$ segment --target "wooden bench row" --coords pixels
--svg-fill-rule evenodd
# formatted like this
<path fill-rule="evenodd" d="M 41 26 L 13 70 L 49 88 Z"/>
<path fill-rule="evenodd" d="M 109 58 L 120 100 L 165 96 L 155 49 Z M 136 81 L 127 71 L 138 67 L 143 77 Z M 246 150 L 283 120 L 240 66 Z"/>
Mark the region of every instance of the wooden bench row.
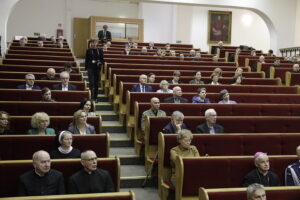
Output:
<path fill-rule="evenodd" d="M 19 160 L 17 161 L 0 161 L 0 178 L 1 176 L 0 185 L 0 197 L 13 197 L 17 196 L 17 188 L 19 177 L 22 174 L 33 169 L 32 160 Z M 80 159 L 60 159 L 58 160 L 52 160 L 51 164 L 51 168 L 59 171 L 63 173 L 64 177 L 65 185 L 67 185 L 68 178 L 73 174 L 83 168 L 81 164 Z M 116 191 L 118 192 L 120 188 L 120 162 L 119 158 L 98 158 L 97 163 L 98 161 L 98 166 L 102 169 L 107 170 L 110 174 L 112 178 L 114 185 Z"/>
<path fill-rule="evenodd" d="M 56 61 L 73 62 L 75 62 L 76 61 L 74 56 L 63 56 L 45 55 L 37 55 L 19 54 L 5 54 L 4 59 L 18 59 L 35 60 Z"/>
<path fill-rule="evenodd" d="M 74 56 L 72 52 L 63 52 L 47 51 L 31 50 L 15 50 L 9 49 L 8 51 L 7 49 L 7 54 L 14 54 L 31 55 L 42 55 L 57 56 L 72 57 Z"/>
<path fill-rule="evenodd" d="M 11 116 L 10 119 L 10 126 L 12 130 L 13 133 L 19 135 L 26 135 L 28 130 L 32 128 L 31 125 L 31 116 Z M 50 123 L 49 128 L 52 128 L 58 132 L 63 130 L 67 130 L 69 126 L 73 119 L 73 116 L 50 116 Z M 102 132 L 102 123 L 101 116 L 97 116 L 95 117 L 88 117 L 87 122 L 88 123 L 94 126 L 95 128 L 96 133 L 98 134 Z"/>
<path fill-rule="evenodd" d="M 36 51 L 44 51 L 59 52 L 72 52 L 70 48 L 52 48 L 46 47 L 42 48 L 38 47 L 34 47 L 24 46 L 25 47 L 19 46 L 11 46 L 10 45 L 9 50 L 21 50 Z"/>
<path fill-rule="evenodd" d="M 28 72 L 24 72 L 6 71 L 0 71 L 0 78 L 3 79 L 24 79 L 26 74 L 28 74 Z M 75 81 L 83 81 L 82 74 L 74 73 L 70 73 L 70 80 Z M 34 73 L 36 80 L 38 80 L 42 78 L 42 77 L 46 77 L 46 73 Z M 59 73 L 57 73 L 56 76 L 59 80 Z"/>
<path fill-rule="evenodd" d="M 1 160 L 20 160 L 31 159 L 33 153 L 41 149 L 41 148 L 49 153 L 57 148 L 55 138 L 55 136 L 26 135 L 0 135 L 0 156 Z M 73 135 L 73 142 L 72 146 L 78 149 L 82 152 L 89 149 L 94 150 L 98 157 L 109 157 L 110 137 L 108 133 L 104 134 L 88 135 Z"/>
<path fill-rule="evenodd" d="M 0 71 L 4 71 L 5 72 L 9 71 L 20 72 L 41 72 L 45 73 L 49 67 L 53 68 L 58 72 L 64 69 L 64 67 L 63 65 L 59 66 L 42 66 L 24 65 L 17 65 L 11 64 L 13 65 L 7 64 L 4 64 L 0 65 Z M 73 67 L 72 70 L 73 70 L 77 73 L 79 73 L 79 68 L 77 67 Z"/>
<path fill-rule="evenodd" d="M 26 65 L 43 66 L 64 66 L 64 65 L 66 61 L 47 60 L 41 60 L 23 59 L 8 59 L 6 58 L 2 60 L 3 65 L 4 64 L 17 65 Z M 70 63 L 72 64 L 72 66 L 76 67 L 76 62 L 74 61 Z"/>

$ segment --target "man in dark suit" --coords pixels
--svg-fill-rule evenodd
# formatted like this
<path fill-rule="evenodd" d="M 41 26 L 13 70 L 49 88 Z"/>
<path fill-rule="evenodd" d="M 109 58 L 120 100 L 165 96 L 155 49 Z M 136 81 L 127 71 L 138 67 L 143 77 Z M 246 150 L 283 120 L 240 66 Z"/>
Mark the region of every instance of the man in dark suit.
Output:
<path fill-rule="evenodd" d="M 182 91 L 180 87 L 179 86 L 175 86 L 173 89 L 173 96 L 168 98 L 166 98 L 164 99 L 164 103 L 188 103 L 188 100 L 187 99 L 182 97 Z"/>
<path fill-rule="evenodd" d="M 54 68 L 48 68 L 47 72 L 46 73 L 46 77 L 42 77 L 41 80 L 51 80 L 52 81 L 53 80 L 54 81 L 59 79 L 56 77 L 55 76 L 56 72 Z"/>
<path fill-rule="evenodd" d="M 179 111 L 174 111 L 172 114 L 171 118 L 171 122 L 168 123 L 163 129 L 163 133 L 169 134 L 174 133 L 178 133 L 183 129 L 187 129 L 187 126 L 183 123 L 184 117 L 183 113 Z"/>
<path fill-rule="evenodd" d="M 75 85 L 69 84 L 69 82 L 70 76 L 68 72 L 64 71 L 65 72 L 61 72 L 60 75 L 61 84 L 59 84 L 53 85 L 53 90 L 60 90 L 64 91 L 75 90 L 77 89 Z"/>
<path fill-rule="evenodd" d="M 98 37 L 100 41 L 104 43 L 108 41 L 111 41 L 112 40 L 111 33 L 111 32 L 107 30 L 108 28 L 108 26 L 107 25 L 103 25 L 103 30 L 100 30 L 98 33 Z"/>
<path fill-rule="evenodd" d="M 146 85 L 147 81 L 147 76 L 145 74 L 141 74 L 143 75 L 140 75 L 139 80 L 139 84 L 133 85 L 131 91 L 132 92 L 152 92 L 152 87 L 148 85 Z"/>
<path fill-rule="evenodd" d="M 35 90 L 40 90 L 40 87 L 35 85 L 34 86 L 35 76 L 32 74 L 26 74 L 25 76 L 25 80 L 26 84 L 20 85 L 17 86 L 17 89 Z"/>
<path fill-rule="evenodd" d="M 217 116 L 217 114 L 215 110 L 213 109 L 207 109 L 205 112 L 205 114 L 206 122 L 201 124 L 196 127 L 196 132 L 198 133 L 211 134 L 224 133 L 224 129 L 223 126 L 216 124 Z"/>

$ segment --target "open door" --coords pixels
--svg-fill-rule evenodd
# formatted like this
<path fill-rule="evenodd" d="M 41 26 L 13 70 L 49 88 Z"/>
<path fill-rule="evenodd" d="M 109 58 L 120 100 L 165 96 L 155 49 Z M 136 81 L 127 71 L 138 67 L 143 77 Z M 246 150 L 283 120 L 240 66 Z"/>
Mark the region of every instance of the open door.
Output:
<path fill-rule="evenodd" d="M 90 20 L 87 18 L 74 18 L 73 25 L 73 30 L 74 36 L 73 34 L 74 53 L 77 58 L 84 58 L 87 47 L 87 40 L 89 39 L 90 33 Z"/>

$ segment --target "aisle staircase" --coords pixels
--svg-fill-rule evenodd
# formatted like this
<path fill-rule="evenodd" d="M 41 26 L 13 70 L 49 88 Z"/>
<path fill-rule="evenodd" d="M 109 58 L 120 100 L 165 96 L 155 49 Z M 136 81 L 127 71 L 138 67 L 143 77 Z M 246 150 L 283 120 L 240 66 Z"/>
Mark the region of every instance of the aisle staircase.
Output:
<path fill-rule="evenodd" d="M 134 148 L 133 142 L 128 137 L 126 133 L 126 127 L 119 122 L 119 118 L 118 114 L 113 111 L 113 105 L 109 102 L 109 98 L 104 93 L 103 88 L 99 88 L 98 102 L 96 105 L 96 113 L 100 114 L 102 118 L 102 132 L 108 132 L 110 135 L 110 157 L 118 156 L 120 158 L 121 166 L 121 184 L 120 182 L 121 191 L 128 191 L 129 189 L 134 191 L 136 195 L 137 200 L 141 199 L 145 200 L 149 199 L 154 200 L 160 199 L 158 195 L 157 186 L 157 179 L 152 177 L 148 179 L 145 189 L 141 187 L 146 177 L 146 174 L 144 164 L 144 158 L 140 156 L 136 155 Z M 85 71 L 83 67 L 81 67 L 81 71 L 85 80 L 87 80 L 87 76 Z M 81 66 L 83 65 L 81 62 Z"/>

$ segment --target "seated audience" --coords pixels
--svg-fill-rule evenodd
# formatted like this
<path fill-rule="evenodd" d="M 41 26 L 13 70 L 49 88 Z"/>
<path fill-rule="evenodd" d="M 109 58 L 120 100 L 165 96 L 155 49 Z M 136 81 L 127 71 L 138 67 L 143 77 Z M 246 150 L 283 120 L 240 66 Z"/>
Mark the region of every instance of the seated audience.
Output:
<path fill-rule="evenodd" d="M 299 145 L 296 149 L 296 154 L 298 159 L 299 160 L 294 163 L 288 166 L 285 171 L 285 185 L 288 186 L 300 186 L 300 147 Z"/>
<path fill-rule="evenodd" d="M 64 37 L 63 36 L 59 36 L 57 39 L 58 42 L 64 42 Z"/>
<path fill-rule="evenodd" d="M 223 49 L 224 48 L 223 45 L 224 45 L 222 41 L 219 41 L 218 44 L 219 45 L 215 48 L 214 53 L 216 56 L 218 53 L 218 49 Z"/>
<path fill-rule="evenodd" d="M 155 83 L 155 74 L 153 73 L 149 73 L 147 76 L 147 82 L 150 83 Z"/>
<path fill-rule="evenodd" d="M 19 44 L 21 47 L 27 46 L 26 45 L 28 40 L 24 37 L 22 37 L 21 39 L 20 37 Z"/>
<path fill-rule="evenodd" d="M 276 59 L 275 60 L 273 66 L 274 67 L 281 67 L 280 63 L 280 59 L 278 58 Z"/>
<path fill-rule="evenodd" d="M 264 189 L 263 185 L 255 183 L 252 184 L 247 187 L 247 200 L 264 200 L 268 199 L 266 197 L 266 193 Z"/>
<path fill-rule="evenodd" d="M 125 45 L 130 47 L 131 48 L 132 48 L 134 44 L 133 40 L 134 39 L 130 37 L 129 36 L 128 41 Z"/>
<path fill-rule="evenodd" d="M 179 53 L 179 59 L 180 61 L 184 61 L 184 57 L 185 57 L 183 53 L 181 53 L 183 52 Z"/>
<path fill-rule="evenodd" d="M 239 49 L 238 47 L 235 52 L 236 53 L 233 53 L 229 54 L 228 61 L 229 62 L 235 62 L 235 60 L 236 56 L 240 55 L 241 51 L 240 47 Z"/>
<path fill-rule="evenodd" d="M 81 163 L 83 167 L 84 168 L 74 174 L 69 178 L 68 187 L 68 192 L 71 194 L 79 194 L 94 193 L 115 192 L 115 190 L 112 179 L 108 171 L 98 168 L 97 167 L 97 156 L 95 152 L 91 150 L 88 150 L 81 153 Z"/>
<path fill-rule="evenodd" d="M 173 72 L 173 79 L 169 81 L 167 81 L 171 84 L 181 84 L 184 82 L 180 81 L 180 77 L 181 75 L 180 71 L 177 70 Z"/>
<path fill-rule="evenodd" d="M 238 76 L 233 79 L 233 84 L 231 85 L 241 85 L 243 78 L 242 76 Z"/>
<path fill-rule="evenodd" d="M 166 50 L 162 49 L 159 56 L 159 60 L 167 60 L 166 55 Z"/>
<path fill-rule="evenodd" d="M 152 50 L 156 49 L 155 45 L 154 47 L 154 43 L 155 42 L 151 41 L 149 43 L 149 47 L 148 45 L 147 49 Z"/>
<path fill-rule="evenodd" d="M 69 131 L 74 134 L 86 135 L 87 134 L 96 134 L 95 128 L 94 126 L 87 123 L 87 113 L 83 110 L 79 110 L 75 112 L 73 116 L 73 120 L 68 129 L 68 131 Z"/>
<path fill-rule="evenodd" d="M 38 112 L 34 114 L 31 119 L 31 123 L 32 129 L 28 130 L 28 134 L 33 135 L 55 135 L 55 130 L 52 128 L 47 128 L 50 124 L 50 118 L 47 113 L 43 112 Z"/>
<path fill-rule="evenodd" d="M 194 61 L 202 61 L 201 57 L 201 53 L 200 52 L 196 52 L 196 53 L 193 59 L 191 60 Z"/>
<path fill-rule="evenodd" d="M 292 73 L 300 73 L 300 69 L 299 64 L 295 63 L 294 65 L 293 63 Z"/>
<path fill-rule="evenodd" d="M 57 84 L 53 85 L 53 90 L 60 90 L 64 91 L 75 90 L 78 88 L 75 85 L 69 84 L 70 74 L 68 72 L 64 71 L 65 72 L 61 72 L 60 75 L 61 84 Z"/>
<path fill-rule="evenodd" d="M 144 136 L 145 126 L 145 122 L 147 117 L 162 117 L 166 116 L 166 115 L 165 111 L 161 110 L 160 109 L 160 101 L 157 97 L 153 97 L 150 102 L 150 104 L 151 108 L 143 112 L 141 120 L 141 124 L 142 136 Z"/>
<path fill-rule="evenodd" d="M 236 78 L 238 76 L 242 76 L 243 72 L 243 69 L 240 67 L 238 67 L 235 71 L 235 73 L 233 77 L 234 78 Z"/>
<path fill-rule="evenodd" d="M 43 45 L 43 41 L 37 41 L 37 46 L 39 47 L 43 47 L 44 43 Z"/>
<path fill-rule="evenodd" d="M 271 49 L 269 50 L 268 51 L 267 56 L 275 56 L 272 49 Z"/>
<path fill-rule="evenodd" d="M 171 116 L 171 121 L 163 128 L 162 132 L 168 134 L 174 133 L 178 133 L 183 129 L 187 129 L 187 126 L 183 123 L 184 119 L 184 116 L 182 112 L 178 111 L 174 111 Z"/>
<path fill-rule="evenodd" d="M 10 135 L 14 133 L 10 130 L 10 125 L 9 123 L 10 119 L 9 119 L 10 117 L 8 113 L 4 111 L 0 111 L 0 135 Z"/>
<path fill-rule="evenodd" d="M 141 50 L 140 56 L 141 55 L 148 55 L 147 48 L 148 47 L 143 46 Z"/>
<path fill-rule="evenodd" d="M 51 36 L 50 39 L 52 43 L 52 44 L 56 44 L 57 40 L 56 42 L 56 37 L 55 36 Z"/>
<path fill-rule="evenodd" d="M 73 67 L 71 62 L 65 62 L 64 65 L 64 69 L 63 69 L 59 72 L 65 72 L 63 71 L 74 74 L 75 73 L 77 72 L 71 68 Z"/>
<path fill-rule="evenodd" d="M 48 68 L 46 73 L 46 77 L 42 77 L 41 80 L 58 80 L 58 79 L 56 76 L 55 78 L 56 72 L 54 68 Z"/>
<path fill-rule="evenodd" d="M 84 99 L 80 102 L 79 109 L 84 111 L 88 114 L 89 118 L 91 116 L 96 116 L 96 113 L 90 110 L 93 108 L 93 101 L 90 99 L 84 98 L 86 99 Z"/>
<path fill-rule="evenodd" d="M 186 157 L 200 157 L 197 147 L 193 145 L 191 145 L 193 137 L 193 135 L 190 130 L 184 129 L 185 130 L 181 130 L 177 135 L 177 141 L 179 144 L 178 146 L 174 147 L 170 150 L 170 163 L 172 168 L 172 172 L 171 181 L 175 187 L 176 184 L 175 183 L 176 180 L 175 175 L 175 163 L 177 156 Z"/>
<path fill-rule="evenodd" d="M 213 74 L 217 74 L 219 77 L 220 78 L 224 76 L 222 76 L 223 70 L 220 68 L 218 67 L 214 69 Z"/>
<path fill-rule="evenodd" d="M 218 58 L 219 60 L 218 56 L 213 56 L 212 61 L 214 62 L 218 62 Z"/>
<path fill-rule="evenodd" d="M 252 56 L 256 56 L 256 50 L 254 48 L 252 51 L 251 49 L 250 55 Z"/>
<path fill-rule="evenodd" d="M 230 100 L 230 96 L 228 90 L 224 89 L 220 91 L 219 98 L 220 101 L 217 103 L 222 104 L 237 104 L 237 102 L 232 100 Z"/>
<path fill-rule="evenodd" d="M 148 85 L 146 85 L 147 83 L 147 76 L 145 74 L 141 74 L 139 77 L 139 84 L 136 84 L 132 86 L 131 92 L 152 92 L 152 87 Z"/>
<path fill-rule="evenodd" d="M 192 103 L 211 103 L 209 99 L 207 98 L 206 97 L 206 88 L 198 88 L 197 90 L 198 96 L 194 96 L 192 99 Z"/>
<path fill-rule="evenodd" d="M 265 63 L 265 58 L 262 54 L 259 58 L 258 64 L 259 63 Z"/>
<path fill-rule="evenodd" d="M 59 48 L 64 48 L 64 45 L 62 41 L 57 41 L 56 46 L 54 47 Z"/>
<path fill-rule="evenodd" d="M 18 85 L 17 88 L 18 89 L 34 90 L 40 90 L 40 87 L 36 85 L 34 85 L 35 77 L 33 74 L 26 74 L 25 76 L 25 80 L 26 84 L 22 85 Z"/>
<path fill-rule="evenodd" d="M 134 42 L 132 45 L 133 50 L 134 49 L 138 49 L 138 43 Z"/>
<path fill-rule="evenodd" d="M 173 96 L 168 98 L 166 98 L 164 99 L 164 103 L 188 103 L 188 100 L 187 99 L 182 97 L 182 90 L 179 86 L 175 86 L 173 89 Z"/>
<path fill-rule="evenodd" d="M 102 49 L 103 52 L 108 51 L 108 45 L 107 44 L 103 44 Z"/>
<path fill-rule="evenodd" d="M 279 186 L 281 185 L 280 182 L 278 175 L 270 171 L 269 172 L 270 166 L 269 159 L 266 153 L 261 152 L 257 152 L 254 156 L 254 162 L 256 169 L 253 170 L 247 174 L 244 178 L 243 182 L 243 186 L 246 187 L 254 183 L 258 183 L 265 186 Z"/>
<path fill-rule="evenodd" d="M 222 125 L 216 124 L 217 118 L 217 114 L 215 110 L 213 109 L 207 109 L 205 112 L 205 116 L 206 122 L 205 122 L 201 124 L 196 127 L 196 131 L 197 133 L 212 134 L 224 133 L 224 129 Z"/>
<path fill-rule="evenodd" d="M 125 48 L 123 52 L 122 53 L 122 54 L 129 55 L 133 55 L 135 54 L 131 51 L 131 47 L 129 46 L 125 46 Z"/>
<path fill-rule="evenodd" d="M 47 40 L 46 35 L 45 33 L 41 35 L 38 37 L 38 40 L 42 41 L 46 41 Z"/>
<path fill-rule="evenodd" d="M 171 57 L 176 57 L 176 51 L 174 50 L 170 50 L 169 55 Z"/>
<path fill-rule="evenodd" d="M 212 82 L 211 81 L 210 85 L 220 85 L 222 84 L 218 82 L 219 78 L 219 75 L 214 73 L 213 72 L 211 76 Z"/>
<path fill-rule="evenodd" d="M 41 150 L 34 153 L 32 158 L 33 160 L 33 165 L 34 169 L 27 172 L 20 176 L 18 190 L 18 196 L 29 196 L 48 195 L 52 195 L 65 194 L 64 179 L 62 173 L 54 169 L 51 169 L 51 164 L 50 155 L 45 151 Z"/>
<path fill-rule="evenodd" d="M 171 46 L 168 42 L 165 46 L 165 50 L 168 51 L 172 50 L 171 49 Z"/>
<path fill-rule="evenodd" d="M 111 47 L 111 42 L 109 41 L 107 41 L 106 44 L 108 48 Z"/>
<path fill-rule="evenodd" d="M 56 136 L 56 143 L 58 144 L 58 148 L 57 149 L 50 152 L 50 155 L 51 159 L 57 159 L 76 158 L 80 158 L 80 151 L 77 149 L 72 147 L 73 137 L 71 132 L 67 131 L 62 131 L 57 135 Z"/>
<path fill-rule="evenodd" d="M 160 83 L 160 88 L 162 88 L 158 90 L 155 92 L 162 93 L 173 93 L 173 90 L 172 90 L 168 88 L 169 86 L 169 85 L 168 81 L 164 80 L 163 79 Z"/>
<path fill-rule="evenodd" d="M 51 91 L 48 87 L 44 87 L 41 91 L 42 97 L 41 102 L 56 102 L 55 100 L 51 98 Z"/>
<path fill-rule="evenodd" d="M 194 49 L 191 49 L 189 53 L 189 56 L 187 57 L 195 57 L 196 53 Z"/>
<path fill-rule="evenodd" d="M 188 83 L 191 84 L 204 84 L 203 80 L 202 82 L 201 79 L 201 72 L 199 71 L 197 71 L 194 77 L 195 78 Z"/>

